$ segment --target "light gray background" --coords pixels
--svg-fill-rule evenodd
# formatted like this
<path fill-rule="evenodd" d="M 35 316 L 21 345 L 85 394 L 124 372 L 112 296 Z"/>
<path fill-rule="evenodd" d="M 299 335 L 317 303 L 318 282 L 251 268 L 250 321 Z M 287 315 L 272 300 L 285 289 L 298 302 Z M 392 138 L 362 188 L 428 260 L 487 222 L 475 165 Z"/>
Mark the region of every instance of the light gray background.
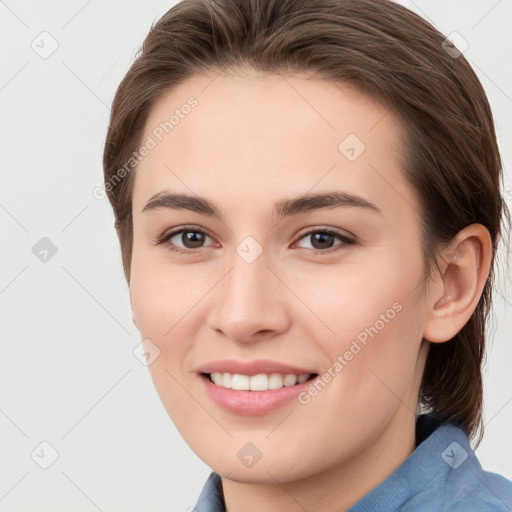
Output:
<path fill-rule="evenodd" d="M 101 159 L 110 106 L 116 88 L 153 22 L 177 2 L 169 1 L 36 1 L 0 0 L 0 92 L 1 146 L 0 233 L 1 388 L 0 430 L 2 442 L 2 462 L 0 466 L 0 510 L 5 512 L 66 511 L 184 511 L 193 506 L 210 470 L 185 444 L 162 407 L 147 370 L 131 353 L 140 340 L 131 320 L 130 305 L 109 203 L 93 198 L 92 190 L 102 183 Z M 402 2 L 432 22 L 446 35 L 456 30 L 469 44 L 465 54 L 481 79 L 493 108 L 505 167 L 510 171 L 512 130 L 512 80 L 510 68 L 512 13 L 511 0 L 462 1 L 419 0 Z M 486 434 L 477 453 L 484 467 L 512 479 L 512 392 L 511 295 L 502 272 L 495 304 L 495 335 L 486 370 L 485 410 Z M 30 45 L 45 30 L 59 45 L 55 52 L 44 60 Z M 42 237 L 48 237 L 59 251 L 44 264 L 31 250 Z M 58 453 L 58 459 L 47 469 L 42 469 L 31 457 L 31 452 L 39 463 L 50 462 L 51 450 L 40 443 L 46 440 Z M 505 183 L 509 205 L 512 200 L 512 180 L 509 172 Z M 51 49 L 49 36 L 44 46 Z"/>

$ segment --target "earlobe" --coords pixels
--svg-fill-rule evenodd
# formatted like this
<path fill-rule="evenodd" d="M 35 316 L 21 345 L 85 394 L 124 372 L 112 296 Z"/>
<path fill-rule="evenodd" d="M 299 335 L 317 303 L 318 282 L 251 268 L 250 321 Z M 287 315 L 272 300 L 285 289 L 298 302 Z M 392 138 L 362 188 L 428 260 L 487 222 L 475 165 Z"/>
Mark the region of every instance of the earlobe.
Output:
<path fill-rule="evenodd" d="M 423 337 L 429 341 L 436 343 L 441 343 L 450 340 L 460 331 L 470 318 L 476 308 L 479 301 L 489 273 L 492 256 L 492 243 L 489 232 L 482 224 L 472 224 L 459 232 L 450 246 L 441 254 L 442 262 L 441 268 L 442 272 L 440 286 L 433 287 L 427 302 L 427 316 L 424 329 Z"/>

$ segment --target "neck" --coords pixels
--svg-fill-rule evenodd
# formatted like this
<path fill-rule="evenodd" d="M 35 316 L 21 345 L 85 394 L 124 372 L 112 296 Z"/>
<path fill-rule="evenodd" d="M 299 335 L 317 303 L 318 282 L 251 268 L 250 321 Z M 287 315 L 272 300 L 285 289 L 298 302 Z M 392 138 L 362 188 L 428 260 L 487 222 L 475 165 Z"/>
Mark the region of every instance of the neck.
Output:
<path fill-rule="evenodd" d="M 227 512 L 255 512 L 263 510 L 270 512 L 285 510 L 289 512 L 304 512 L 304 510 L 321 510 L 327 512 L 342 512 L 347 510 L 395 471 L 415 449 L 415 437 L 416 415 L 402 403 L 397 413 L 375 441 L 355 457 L 331 468 L 323 472 L 301 480 L 282 484 L 278 482 L 267 484 L 251 484 L 232 481 L 226 478 L 222 478 L 223 493 Z"/>

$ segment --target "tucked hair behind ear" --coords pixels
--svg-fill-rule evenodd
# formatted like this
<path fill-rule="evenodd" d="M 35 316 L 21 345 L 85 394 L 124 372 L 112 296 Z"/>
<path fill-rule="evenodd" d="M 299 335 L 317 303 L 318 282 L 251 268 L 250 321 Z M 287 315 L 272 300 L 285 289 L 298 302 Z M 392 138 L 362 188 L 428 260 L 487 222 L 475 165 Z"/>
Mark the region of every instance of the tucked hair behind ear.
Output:
<path fill-rule="evenodd" d="M 135 61 L 120 84 L 114 99 L 104 153 L 104 173 L 108 196 L 114 210 L 126 278 L 129 283 L 133 239 L 132 208 L 133 171 L 119 179 L 119 172 L 141 143 L 141 136 L 150 109 L 161 95 L 187 79 L 208 72 L 251 70 L 273 73 L 311 72 L 312 77 L 333 82 L 348 82 L 386 103 L 406 128 L 403 172 L 418 198 L 422 210 L 425 275 L 429 274 L 436 261 L 436 250 L 455 236 L 458 231 L 473 223 L 481 223 L 489 230 L 495 250 L 499 239 L 502 213 L 508 213 L 501 195 L 501 164 L 490 107 L 480 82 L 464 57 L 449 49 L 444 36 L 419 16 L 401 6 L 387 0 L 184 0 L 168 11 L 151 29 Z M 475 312 L 460 332 L 450 342 L 431 344 L 421 387 L 420 404 L 443 418 L 463 426 L 471 439 L 483 433 L 482 410 L 482 364 L 485 346 L 485 325 L 490 306 L 494 275 L 492 269 Z"/>

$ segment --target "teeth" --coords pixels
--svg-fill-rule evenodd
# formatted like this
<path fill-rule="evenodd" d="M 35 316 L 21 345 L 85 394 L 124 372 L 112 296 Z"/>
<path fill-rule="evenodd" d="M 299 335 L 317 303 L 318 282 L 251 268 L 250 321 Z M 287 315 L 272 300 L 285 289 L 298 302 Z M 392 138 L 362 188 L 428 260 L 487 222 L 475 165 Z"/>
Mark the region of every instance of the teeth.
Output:
<path fill-rule="evenodd" d="M 217 385 L 228 389 L 241 390 L 264 391 L 278 389 L 291 386 L 302 383 L 309 379 L 312 374 L 304 374 L 300 375 L 272 373 L 273 374 L 258 374 L 253 376 L 216 372 L 210 373 L 210 379 Z"/>

